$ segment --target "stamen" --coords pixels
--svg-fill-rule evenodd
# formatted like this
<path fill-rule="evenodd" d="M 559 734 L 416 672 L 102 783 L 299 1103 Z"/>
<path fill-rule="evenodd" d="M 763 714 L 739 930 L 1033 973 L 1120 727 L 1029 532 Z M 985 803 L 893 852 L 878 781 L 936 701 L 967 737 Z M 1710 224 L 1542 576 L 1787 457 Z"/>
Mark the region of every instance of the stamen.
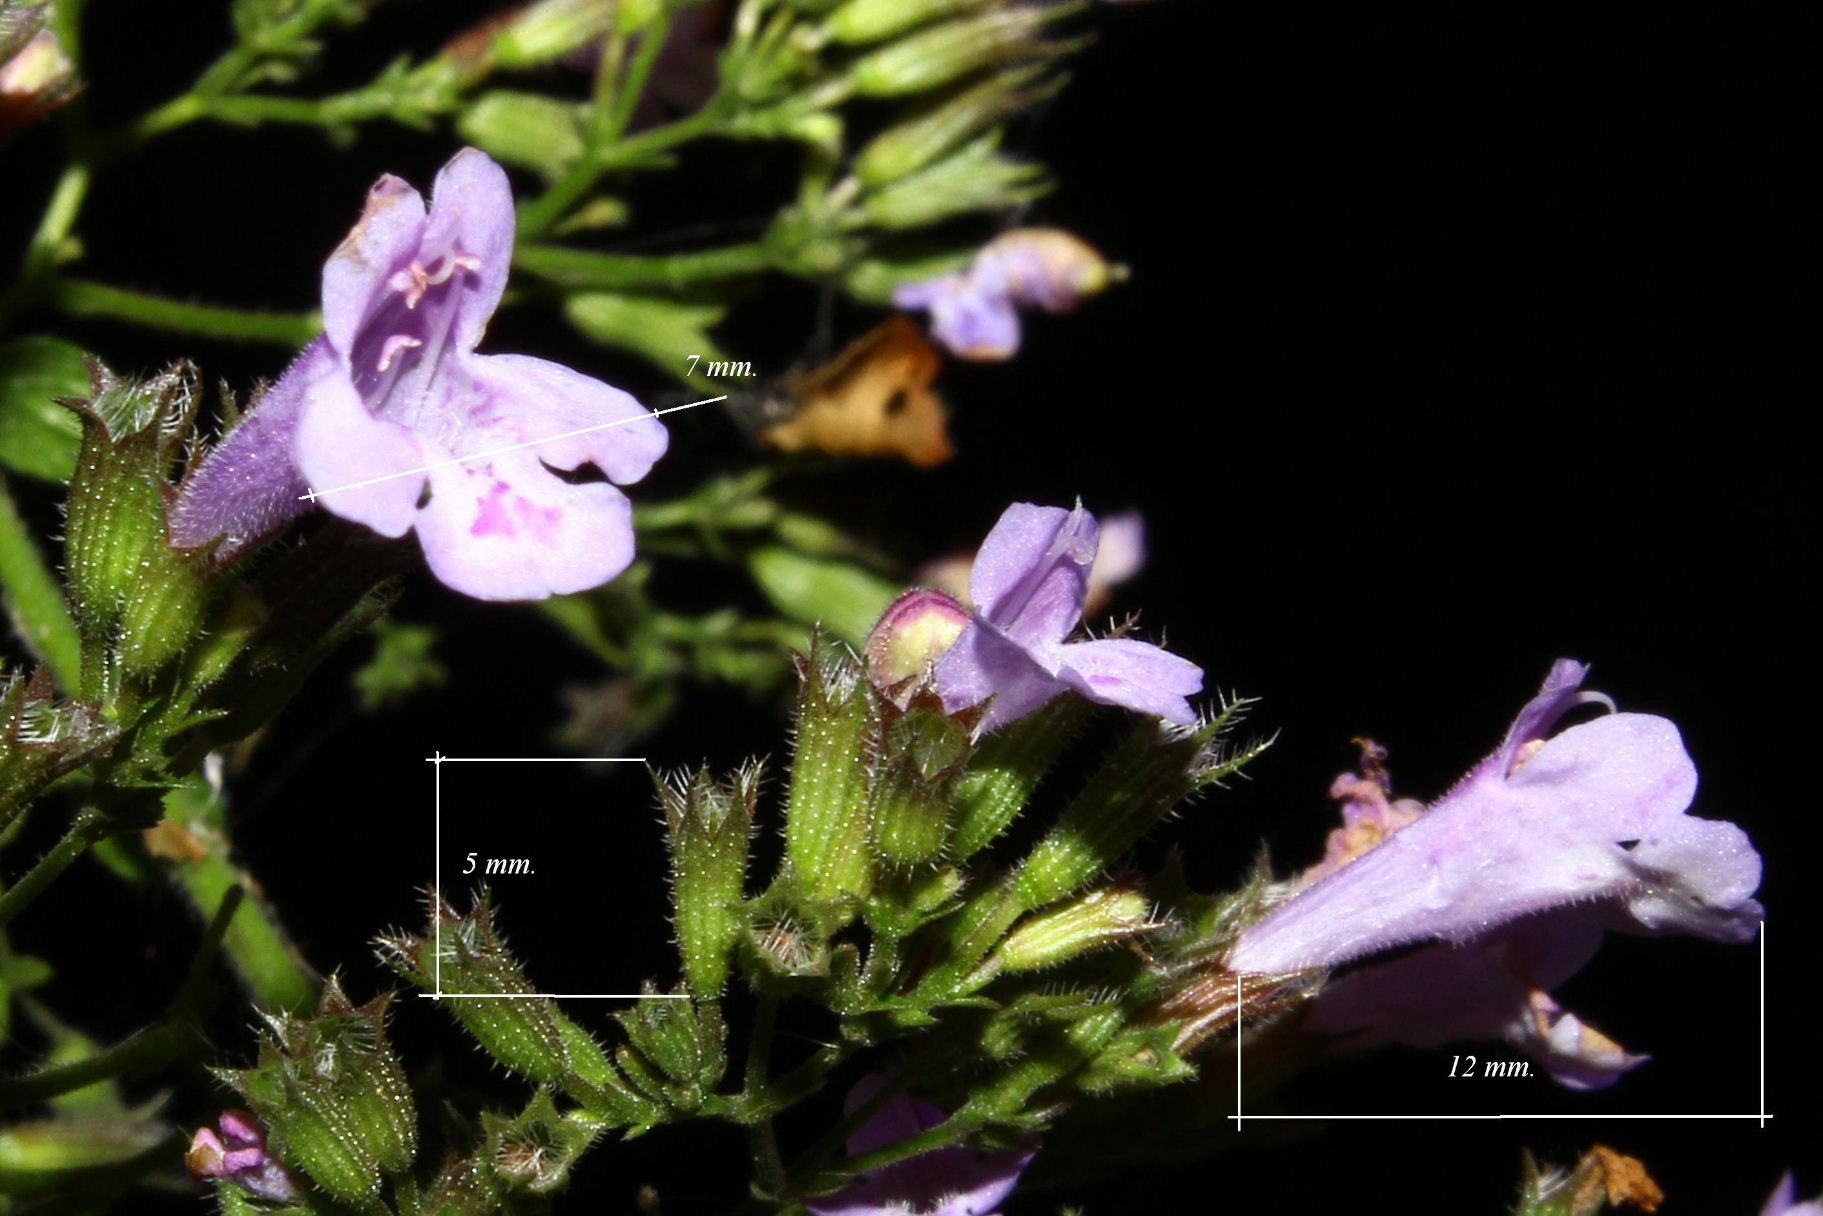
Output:
<path fill-rule="evenodd" d="M 383 345 L 377 367 L 378 372 L 386 372 L 398 354 L 404 350 L 423 346 L 422 340 L 406 335 L 401 334 L 389 337 Z"/>

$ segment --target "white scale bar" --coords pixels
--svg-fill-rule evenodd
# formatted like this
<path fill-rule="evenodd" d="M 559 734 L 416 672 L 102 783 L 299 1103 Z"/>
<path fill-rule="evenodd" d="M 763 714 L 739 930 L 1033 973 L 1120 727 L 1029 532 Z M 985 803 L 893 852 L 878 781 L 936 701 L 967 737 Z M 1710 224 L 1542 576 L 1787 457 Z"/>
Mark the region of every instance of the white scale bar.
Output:
<path fill-rule="evenodd" d="M 645 757 L 453 757 L 435 754 L 425 759 L 435 768 L 436 854 L 434 860 L 435 885 L 438 892 L 442 892 L 441 871 L 441 765 L 447 763 L 645 763 Z M 661 999 L 690 1000 L 687 994 L 616 993 L 594 994 L 536 993 L 520 994 L 498 993 L 446 993 L 441 990 L 441 916 L 433 916 L 435 931 L 434 992 L 416 994 L 425 999 L 439 1000 L 447 998 L 474 999 L 553 999 L 573 1000 L 594 999 L 629 1000 Z"/>
<path fill-rule="evenodd" d="M 713 403 L 728 399 L 724 395 L 617 420 L 535 440 L 504 446 L 486 451 L 379 476 L 321 491 L 311 489 L 297 499 L 313 502 L 326 496 L 437 470 L 566 439 Z"/>
<path fill-rule="evenodd" d="M 1765 923 L 1762 919 L 1759 923 L 1760 959 L 1760 1110 L 1756 1113 L 1692 1113 L 1632 1114 L 1617 1113 L 1523 1114 L 1350 1114 L 1346 1115 L 1256 1114 L 1244 1118 L 1280 1121 L 1404 1121 L 1607 1120 L 1757 1120 L 1762 1129 L 1773 1115 L 1766 1110 L 1765 1038 L 1765 968 L 1766 964 Z M 1243 1120 L 1241 1095 L 1242 1031 L 1240 1012 L 1242 1001 L 1241 978 L 1236 974 L 1236 1114 L 1228 1117 L 1241 1130 Z"/>

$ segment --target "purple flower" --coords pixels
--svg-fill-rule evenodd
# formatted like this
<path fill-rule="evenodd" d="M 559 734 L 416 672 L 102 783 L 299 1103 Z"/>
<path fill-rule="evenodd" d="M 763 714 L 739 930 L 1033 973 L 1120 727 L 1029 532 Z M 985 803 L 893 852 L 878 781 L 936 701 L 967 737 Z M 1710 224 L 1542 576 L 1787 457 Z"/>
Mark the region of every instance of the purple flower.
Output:
<path fill-rule="evenodd" d="M 1605 1087 L 1649 1057 L 1633 1054 L 1556 1003 L 1548 993 L 1581 968 L 1596 952 L 1604 935 L 1601 927 L 1570 909 L 1530 916 L 1462 946 L 1432 946 L 1394 961 L 1367 966 L 1327 985 L 1307 1007 L 1302 1028 L 1314 1034 L 1336 1037 L 1344 1049 L 1360 1049 L 1391 1043 L 1424 1048 L 1467 1040 L 1505 1041 L 1532 1057 L 1559 1083 L 1578 1091 Z"/>
<path fill-rule="evenodd" d="M 1762 911 L 1753 898 L 1762 864 L 1745 833 L 1734 824 L 1694 818 L 1685 813 L 1696 790 L 1696 772 L 1671 721 L 1647 714 L 1615 713 L 1550 734 L 1560 717 L 1580 703 L 1612 704 L 1603 695 L 1578 691 L 1586 668 L 1560 659 L 1537 697 L 1524 707 L 1500 748 L 1418 819 L 1393 832 L 1376 847 L 1298 892 L 1242 933 L 1228 960 L 1236 971 L 1283 972 L 1337 965 L 1393 946 L 1428 940 L 1465 943 L 1527 915 L 1577 904 L 1577 915 L 1608 927 L 1643 933 L 1683 932 L 1727 943 L 1751 939 Z"/>
<path fill-rule="evenodd" d="M 474 353 L 503 290 L 511 256 L 515 215 L 506 175 L 486 154 L 465 148 L 439 172 L 428 211 L 418 192 L 390 174 L 373 186 L 359 222 L 325 265 L 322 289 L 325 330 L 187 481 L 172 516 L 172 544 L 192 548 L 225 536 L 217 556 L 232 557 L 313 502 L 393 538 L 415 529 L 433 574 L 454 589 L 487 600 L 535 599 L 597 586 L 624 570 L 634 555 L 630 504 L 616 486 L 640 480 L 666 449 L 667 432 L 631 395 L 563 366 L 531 357 Z"/>
<path fill-rule="evenodd" d="M 991 1216 L 1014 1189 L 1021 1174 L 1037 1152 L 1035 1148 L 986 1151 L 951 1146 L 923 1153 L 859 1176 L 857 1180 L 838 1192 L 806 1201 L 805 1205 L 814 1216 Z M 935 1106 L 903 1096 L 895 1096 L 848 1140 L 848 1155 L 856 1157 L 882 1149 L 943 1124 L 948 1116 Z M 868 1103 L 886 1082 L 885 1076 L 878 1074 L 860 1080 L 849 1094 L 844 1108 L 851 1113 Z"/>
<path fill-rule="evenodd" d="M 1762 1210 L 1761 1216 L 1823 1216 L 1823 1197 L 1807 1202 L 1797 1202 L 1795 1195 L 1795 1181 L 1791 1173 L 1787 1172 L 1782 1178 Z"/>
<path fill-rule="evenodd" d="M 990 701 L 981 728 L 988 731 L 1019 719 L 1069 689 L 1100 703 L 1118 705 L 1187 725 L 1196 720 L 1186 698 L 1202 689 L 1202 669 L 1153 645 L 1126 638 L 1066 642 L 1080 618 L 1100 540 L 1096 519 L 1079 506 L 1074 511 L 1017 503 L 1008 508 L 984 542 L 969 577 L 973 608 L 969 624 L 935 666 L 936 684 L 949 713 Z"/>
<path fill-rule="evenodd" d="M 211 1178 L 231 1182 L 259 1199 L 280 1203 L 296 1200 L 301 1193 L 300 1185 L 278 1160 L 267 1153 L 265 1130 L 253 1116 L 245 1111 L 230 1109 L 220 1115 L 217 1129 L 206 1127 L 197 1130 L 185 1157 L 186 1166 L 195 1179 Z"/>
<path fill-rule="evenodd" d="M 900 308 L 930 310 L 933 337 L 961 358 L 982 361 L 1008 360 L 1016 353 L 1021 337 L 1016 305 L 1026 305 L 1052 312 L 1070 311 L 1086 296 L 1097 293 L 1121 275 L 1090 246 L 1063 230 L 1035 228 L 1009 231 L 982 248 L 966 270 L 922 282 L 899 285 L 892 300 Z"/>

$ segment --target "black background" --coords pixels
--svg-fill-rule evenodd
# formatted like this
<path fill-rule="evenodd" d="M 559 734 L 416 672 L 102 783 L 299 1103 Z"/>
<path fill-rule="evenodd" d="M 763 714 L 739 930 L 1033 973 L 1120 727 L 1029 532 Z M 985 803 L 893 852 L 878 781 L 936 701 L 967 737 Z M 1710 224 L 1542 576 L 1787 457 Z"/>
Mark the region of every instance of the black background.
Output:
<path fill-rule="evenodd" d="M 1816 42 L 1799 5 L 1718 21 L 1667 7 L 1494 8 L 1208 6 L 1111 5 L 1070 89 L 1014 141 L 1057 166 L 1064 186 L 1026 218 L 1070 227 L 1134 270 L 1131 282 L 1070 317 L 1033 319 L 1016 362 L 945 372 L 961 457 L 932 475 L 876 467 L 819 483 L 812 498 L 911 561 L 974 543 L 1009 500 L 1145 510 L 1153 557 L 1121 602 L 1226 690 L 1263 698 L 1254 721 L 1281 740 L 1245 781 L 1163 828 L 1148 848 L 1181 841 L 1206 887 L 1231 882 L 1262 835 L 1285 865 L 1314 856 L 1330 818 L 1323 791 L 1364 732 L 1388 744 L 1402 792 L 1434 797 L 1487 751 L 1558 654 L 1593 663 L 1592 686 L 1680 723 L 1703 780 L 1696 811 L 1745 825 L 1767 859 L 1767 1123 L 1627 1120 L 1509 1124 L 1348 1123 L 1247 1153 L 1251 1129 L 1192 1164 L 1125 1173 L 1100 1192 L 1021 1195 L 1008 1212 L 1041 1213 L 1078 1198 L 1092 1214 L 1226 1206 L 1300 1212 L 1377 1199 L 1427 1212 L 1499 1212 L 1510 1197 L 1524 1144 L 1562 1161 L 1596 1140 L 1644 1157 L 1671 1196 L 1665 1213 L 1752 1213 L 1786 1166 L 1815 1192 L 1818 1070 L 1807 982 L 1818 915 L 1804 900 L 1817 843 L 1812 768 L 1816 522 L 1808 414 L 1814 407 L 1813 109 L 1792 51 Z M 364 945 L 376 929 L 410 920 L 430 863 L 430 755 L 549 755 L 560 686 L 591 674 L 591 663 L 526 610 L 464 601 L 420 576 L 402 614 L 443 625 L 452 686 L 376 719 L 355 714 L 341 661 L 282 719 L 258 760 L 235 780 L 239 841 L 316 963 L 344 966 L 358 995 L 388 983 Z M 320 265 L 383 170 L 425 186 L 455 141 L 378 128 L 334 154 L 315 132 L 193 127 L 101 176 L 81 225 L 93 277 L 201 300 L 295 309 L 312 307 Z M 1447 1053 L 1390 1052 L 1306 1082 L 1287 1099 L 1312 1112 L 1750 1113 L 1759 1105 L 1758 948 L 1616 937 L 1559 998 L 1652 1062 L 1598 1096 L 1557 1091 L 1548 1080 L 1449 1082 Z M 467 821 L 541 864 L 506 921 L 547 988 L 586 992 L 670 971 L 660 927 L 660 831 L 641 775 L 549 766 L 459 772 Z M 109 994 L 164 991 L 185 913 L 142 906 L 96 871 L 60 885 L 17 932 L 22 945 L 65 959 L 76 926 L 91 956 L 50 991 L 76 1021 L 119 1032 L 157 1011 Z M 89 104 L 104 124 L 178 91 L 223 43 L 215 5 L 144 6 L 91 4 Z M 633 1186 L 653 1181 L 671 1214 L 716 1210 L 740 1192 L 742 1149 L 731 1134 L 687 1128 L 594 1156 L 561 1211 L 629 1210 Z M 644 231 L 764 219 L 791 183 L 745 151 L 711 147 L 644 205 Z M 777 709 L 710 689 L 642 752 L 664 766 L 782 753 Z M 95 325 L 65 328 L 118 367 L 145 370 L 182 354 L 238 387 L 282 370 L 284 352 Z M 356 84 L 399 49 L 434 49 L 468 6 L 395 5 L 337 47 L 324 84 Z M 488 347 L 560 358 L 644 393 L 665 387 L 654 372 L 580 343 L 554 314 L 529 308 L 497 320 Z M 782 284 L 766 306 L 737 313 L 723 347 L 774 370 L 804 353 L 815 310 L 809 292 Z M 645 492 L 660 498 L 745 457 L 733 426 L 704 412 L 676 419 L 673 452 Z M 55 140 L 39 130 L 0 158 L 0 240 L 22 242 L 55 170 Z M 396 1025 L 419 1057 L 511 1099 L 420 1001 Z M 715 597 L 700 575 L 671 589 L 681 599 Z"/>

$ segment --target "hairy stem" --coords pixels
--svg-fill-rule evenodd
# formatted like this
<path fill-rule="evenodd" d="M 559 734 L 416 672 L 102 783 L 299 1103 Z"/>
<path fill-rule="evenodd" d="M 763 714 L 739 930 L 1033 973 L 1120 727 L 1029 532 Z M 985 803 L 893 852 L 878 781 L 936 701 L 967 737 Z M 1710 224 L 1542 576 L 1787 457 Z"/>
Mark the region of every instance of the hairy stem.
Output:
<path fill-rule="evenodd" d="M 223 339 L 266 342 L 295 347 L 309 342 L 322 328 L 317 314 L 287 314 L 195 304 L 75 278 L 59 277 L 44 284 L 45 300 L 72 316 L 113 318 L 173 331 Z"/>
<path fill-rule="evenodd" d="M 70 829 L 54 848 L 36 863 L 30 871 L 0 896 L 0 929 L 8 924 L 52 882 L 96 842 L 111 832 L 113 826 L 104 814 L 92 809 L 85 809 L 78 814 Z"/>

